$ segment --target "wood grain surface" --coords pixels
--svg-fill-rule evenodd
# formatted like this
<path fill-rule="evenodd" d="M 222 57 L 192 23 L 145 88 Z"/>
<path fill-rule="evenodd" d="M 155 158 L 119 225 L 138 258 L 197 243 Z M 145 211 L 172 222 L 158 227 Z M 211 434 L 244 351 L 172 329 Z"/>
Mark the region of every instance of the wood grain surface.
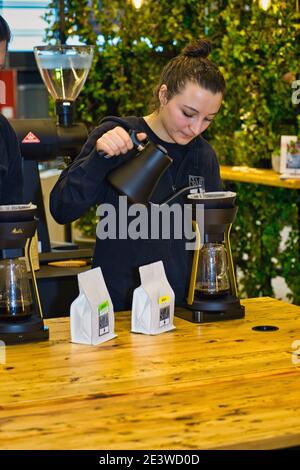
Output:
<path fill-rule="evenodd" d="M 291 178 L 289 179 L 281 180 L 279 174 L 270 169 L 261 169 L 253 168 L 245 166 L 226 166 L 224 165 L 220 167 L 221 179 L 226 180 L 245 182 L 248 183 L 261 184 L 269 186 L 282 187 L 289 189 L 300 189 L 300 179 Z"/>
<path fill-rule="evenodd" d="M 300 445 L 300 308 L 271 298 L 243 300 L 247 316 L 240 320 L 198 325 L 175 318 L 176 330 L 156 336 L 149 336 L 130 333 L 130 313 L 116 313 L 116 328 L 117 338 L 98 346 L 70 344 L 69 318 L 46 320 L 50 330 L 50 341 L 6 347 L 6 361 L 0 365 L 0 449 L 231 449 L 268 449 Z M 263 324 L 278 325 L 279 330 L 272 332 L 254 332 L 251 327 Z"/>

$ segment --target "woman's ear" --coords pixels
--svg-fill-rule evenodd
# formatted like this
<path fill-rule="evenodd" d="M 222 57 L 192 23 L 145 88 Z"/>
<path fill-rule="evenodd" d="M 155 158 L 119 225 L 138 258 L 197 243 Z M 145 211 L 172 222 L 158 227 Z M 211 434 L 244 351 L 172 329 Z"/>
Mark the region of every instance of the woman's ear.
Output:
<path fill-rule="evenodd" d="M 168 90 L 166 85 L 164 84 L 160 87 L 158 96 L 159 96 L 160 105 L 166 105 L 168 101 Z"/>

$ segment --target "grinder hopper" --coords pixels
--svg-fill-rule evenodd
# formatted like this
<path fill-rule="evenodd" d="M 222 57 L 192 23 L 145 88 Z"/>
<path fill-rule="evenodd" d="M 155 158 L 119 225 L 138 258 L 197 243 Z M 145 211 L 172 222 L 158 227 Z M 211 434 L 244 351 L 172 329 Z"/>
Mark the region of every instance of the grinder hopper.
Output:
<path fill-rule="evenodd" d="M 48 91 L 56 102 L 56 110 L 59 124 L 65 126 L 72 126 L 73 104 L 80 92 L 85 82 L 91 66 L 94 52 L 94 46 L 73 46 L 61 45 L 59 46 L 39 46 L 34 48 L 35 57 L 41 76 Z"/>

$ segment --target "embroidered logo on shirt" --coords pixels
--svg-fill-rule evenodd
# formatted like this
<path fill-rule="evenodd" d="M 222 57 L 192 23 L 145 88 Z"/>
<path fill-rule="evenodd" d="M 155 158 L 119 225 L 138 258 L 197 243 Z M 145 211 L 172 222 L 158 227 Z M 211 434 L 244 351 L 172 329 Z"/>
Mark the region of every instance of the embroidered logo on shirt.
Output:
<path fill-rule="evenodd" d="M 196 175 L 188 175 L 189 179 L 189 186 L 202 185 L 203 189 L 205 189 L 205 181 L 204 177 Z"/>

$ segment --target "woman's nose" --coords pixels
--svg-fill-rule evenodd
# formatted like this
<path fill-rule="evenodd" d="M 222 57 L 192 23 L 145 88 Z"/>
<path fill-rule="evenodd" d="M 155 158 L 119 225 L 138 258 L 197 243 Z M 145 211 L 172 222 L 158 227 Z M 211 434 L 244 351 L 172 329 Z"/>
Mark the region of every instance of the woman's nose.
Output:
<path fill-rule="evenodd" d="M 200 134 L 202 130 L 203 126 L 203 120 L 204 119 L 200 118 L 195 121 L 196 122 L 191 123 L 190 128 L 193 133 L 195 136 Z"/>

